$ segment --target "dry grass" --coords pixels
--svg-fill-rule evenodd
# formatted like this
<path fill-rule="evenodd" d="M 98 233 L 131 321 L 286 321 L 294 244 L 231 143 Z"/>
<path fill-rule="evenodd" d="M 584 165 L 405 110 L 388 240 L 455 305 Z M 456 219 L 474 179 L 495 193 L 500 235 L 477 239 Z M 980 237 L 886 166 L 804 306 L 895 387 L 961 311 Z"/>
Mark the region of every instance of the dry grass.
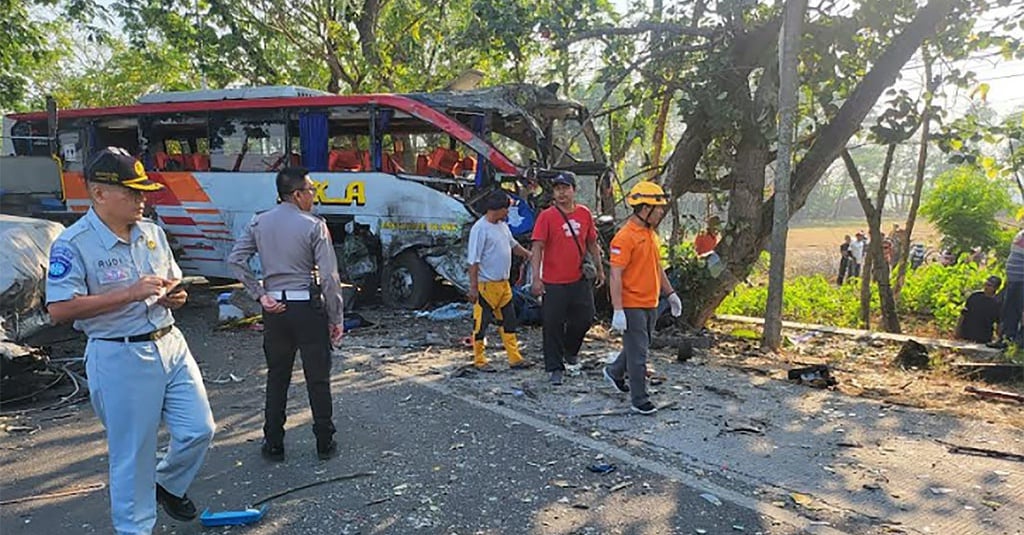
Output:
<path fill-rule="evenodd" d="M 787 239 L 787 261 L 786 273 L 787 277 L 822 275 L 835 280 L 839 263 L 839 247 L 845 235 L 854 236 L 857 231 L 867 232 L 867 224 L 863 221 L 837 221 L 803 226 L 796 226 L 790 229 Z M 941 237 L 938 232 L 925 221 L 917 221 L 915 227 L 912 242 L 924 242 L 929 248 L 937 247 Z M 903 226 L 903 221 L 883 221 L 882 228 L 883 232 L 890 232 L 893 222 Z"/>

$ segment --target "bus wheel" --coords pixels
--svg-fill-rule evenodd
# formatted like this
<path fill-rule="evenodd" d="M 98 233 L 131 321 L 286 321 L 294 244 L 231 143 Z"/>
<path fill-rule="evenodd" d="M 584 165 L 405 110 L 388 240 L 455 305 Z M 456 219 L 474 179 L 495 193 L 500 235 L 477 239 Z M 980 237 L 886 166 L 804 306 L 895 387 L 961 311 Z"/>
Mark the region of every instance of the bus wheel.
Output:
<path fill-rule="evenodd" d="M 420 308 L 426 305 L 431 297 L 434 284 L 434 272 L 430 266 L 412 250 L 406 250 L 391 260 L 385 268 L 382 280 L 382 292 L 385 303 L 394 307 L 411 309 Z"/>

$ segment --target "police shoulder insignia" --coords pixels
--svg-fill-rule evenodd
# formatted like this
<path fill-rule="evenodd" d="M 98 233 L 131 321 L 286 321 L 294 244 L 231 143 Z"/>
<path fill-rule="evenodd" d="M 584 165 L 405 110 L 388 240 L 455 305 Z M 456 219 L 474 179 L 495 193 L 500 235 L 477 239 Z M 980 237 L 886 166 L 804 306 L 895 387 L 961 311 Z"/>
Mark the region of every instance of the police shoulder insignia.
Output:
<path fill-rule="evenodd" d="M 48 280 L 60 280 L 66 277 L 70 274 L 72 266 L 72 261 L 74 257 L 74 252 L 69 246 L 62 244 L 55 244 L 52 248 L 50 253 L 48 273 Z"/>

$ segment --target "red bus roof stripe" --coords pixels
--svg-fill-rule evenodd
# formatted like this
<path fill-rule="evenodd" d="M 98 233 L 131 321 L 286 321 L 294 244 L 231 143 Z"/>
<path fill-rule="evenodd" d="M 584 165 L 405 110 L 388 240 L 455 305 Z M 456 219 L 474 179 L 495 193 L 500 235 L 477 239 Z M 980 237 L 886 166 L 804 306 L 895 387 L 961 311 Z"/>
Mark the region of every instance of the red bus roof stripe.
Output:
<path fill-rule="evenodd" d="M 245 110 L 254 109 L 294 108 L 366 105 L 384 105 L 406 112 L 443 129 L 461 141 L 474 145 L 471 140 L 479 139 L 465 126 L 443 113 L 409 97 L 389 94 L 372 94 L 368 95 L 340 95 L 234 100 L 159 103 L 112 107 L 59 110 L 58 117 L 69 118 L 80 118 L 114 116 L 129 116 L 153 114 Z M 498 170 L 505 173 L 514 174 L 518 172 L 517 166 L 506 156 L 491 145 L 487 155 Z M 12 120 L 46 120 L 46 112 L 30 112 L 7 115 Z M 474 150 L 480 151 L 478 146 L 472 146 Z"/>

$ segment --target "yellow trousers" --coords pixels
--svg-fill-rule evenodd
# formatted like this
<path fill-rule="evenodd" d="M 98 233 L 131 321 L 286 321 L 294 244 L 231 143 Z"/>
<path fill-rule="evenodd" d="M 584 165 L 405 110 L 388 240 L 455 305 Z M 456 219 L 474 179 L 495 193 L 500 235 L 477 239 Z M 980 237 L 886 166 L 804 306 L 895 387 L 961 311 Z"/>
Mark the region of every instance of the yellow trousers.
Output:
<path fill-rule="evenodd" d="M 514 366 L 523 360 L 520 352 L 516 335 L 517 321 L 512 300 L 513 295 L 509 282 L 505 281 L 481 282 L 478 285 L 479 296 L 473 308 L 474 328 L 473 338 L 474 364 L 479 367 L 486 365 L 488 361 L 485 355 L 485 337 L 487 326 L 494 317 L 501 321 L 499 332 L 508 356 L 509 365 Z"/>

